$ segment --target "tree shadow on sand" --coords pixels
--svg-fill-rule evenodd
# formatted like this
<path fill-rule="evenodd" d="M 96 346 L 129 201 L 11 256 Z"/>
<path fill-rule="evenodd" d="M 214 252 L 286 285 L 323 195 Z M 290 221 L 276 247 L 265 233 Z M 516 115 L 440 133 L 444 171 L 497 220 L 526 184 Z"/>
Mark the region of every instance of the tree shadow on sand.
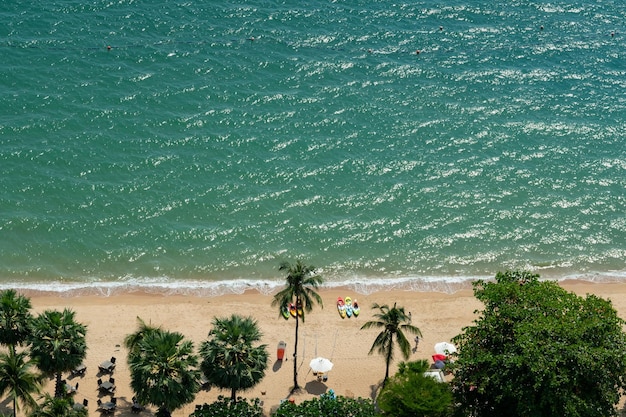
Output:
<path fill-rule="evenodd" d="M 0 402 L 0 412 L 2 415 L 11 416 L 13 415 L 13 407 L 12 409 L 13 404 L 11 399 L 7 397 L 7 398 Z"/>
<path fill-rule="evenodd" d="M 124 396 L 118 398 L 117 396 L 118 406 L 113 414 L 117 417 L 127 417 L 136 416 L 139 414 L 145 416 L 153 416 L 154 414 L 152 410 L 148 407 L 144 407 L 140 412 L 133 411 L 132 407 L 133 403 L 131 399 L 130 401 Z M 106 416 L 106 413 L 103 413 L 102 416 Z"/>
<path fill-rule="evenodd" d="M 305 389 L 309 394 L 314 395 L 320 395 L 326 392 L 328 388 L 325 384 L 319 381 L 313 380 L 315 381 L 310 381 L 306 383 L 305 388 Z"/>
<path fill-rule="evenodd" d="M 370 398 L 373 400 L 371 401 L 376 401 L 378 394 L 382 388 L 382 380 L 377 383 L 378 384 L 372 385 L 370 385 Z"/>

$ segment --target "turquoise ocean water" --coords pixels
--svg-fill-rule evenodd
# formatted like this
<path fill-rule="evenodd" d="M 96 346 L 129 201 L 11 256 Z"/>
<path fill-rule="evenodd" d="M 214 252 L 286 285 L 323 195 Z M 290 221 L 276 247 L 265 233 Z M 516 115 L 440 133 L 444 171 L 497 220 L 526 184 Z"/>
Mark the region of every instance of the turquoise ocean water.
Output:
<path fill-rule="evenodd" d="M 283 282 L 278 263 L 300 258 L 317 267 L 330 285 L 348 285 L 361 292 L 390 287 L 444 291 L 507 268 L 526 268 L 555 279 L 577 278 L 596 281 L 626 281 L 626 3 L 619 1 L 429 1 L 400 2 L 385 0 L 236 1 L 58 0 L 29 2 L 4 0 L 0 10 L 0 287 L 108 294 L 119 289 L 212 294 L 255 288 L 264 292 Z"/>

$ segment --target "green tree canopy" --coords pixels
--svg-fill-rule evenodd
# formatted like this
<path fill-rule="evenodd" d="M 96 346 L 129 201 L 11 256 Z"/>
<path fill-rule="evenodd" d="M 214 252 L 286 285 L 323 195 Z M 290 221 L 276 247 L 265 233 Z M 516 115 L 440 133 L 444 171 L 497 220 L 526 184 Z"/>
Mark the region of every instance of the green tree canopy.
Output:
<path fill-rule="evenodd" d="M 40 370 L 45 374 L 56 376 L 55 391 L 55 397 L 61 397 L 65 391 L 62 382 L 62 373 L 70 371 L 80 365 L 85 358 L 87 349 L 86 340 L 87 327 L 75 321 L 75 312 L 66 309 L 63 311 L 47 310 L 32 320 L 32 333 L 30 334 L 31 356 L 36 362 Z"/>
<path fill-rule="evenodd" d="M 472 326 L 464 328 L 463 333 L 453 338 L 459 351 L 452 367 L 454 372 L 453 386 L 456 402 L 460 404 L 459 415 L 488 416 L 523 416 L 604 417 L 616 415 L 615 407 L 625 386 L 626 364 L 626 338 L 622 329 L 625 323 L 617 314 L 610 301 L 591 295 L 581 297 L 566 291 L 553 281 L 538 281 L 539 276 L 526 271 L 507 271 L 496 274 L 495 282 L 479 280 L 474 283 L 474 294 L 485 306 Z"/>
<path fill-rule="evenodd" d="M 323 282 L 322 277 L 314 274 L 315 268 L 312 266 L 306 265 L 299 260 L 294 264 L 285 261 L 280 264 L 279 271 L 287 271 L 286 283 L 285 287 L 276 294 L 273 299 L 271 305 L 278 308 L 279 317 L 282 313 L 282 308 L 295 300 L 297 305 L 301 306 L 303 311 L 301 318 L 304 323 L 306 313 L 311 312 L 315 303 L 323 307 L 322 297 L 316 292 Z M 293 378 L 293 391 L 299 389 L 297 378 L 297 364 L 298 338 L 300 314 L 297 314 L 295 318 L 295 332 Z"/>
<path fill-rule="evenodd" d="M 140 343 L 146 335 L 153 332 L 157 332 L 161 331 L 159 327 L 155 327 L 150 324 L 146 324 L 140 317 L 137 317 L 138 325 L 137 331 L 126 336 L 124 340 L 124 346 L 129 350 L 129 356 L 140 353 L 139 347 Z"/>
<path fill-rule="evenodd" d="M 381 391 L 377 399 L 378 406 L 386 416 L 395 417 L 442 417 L 450 415 L 452 408 L 452 394 L 449 384 L 437 381 L 432 377 L 423 375 L 429 366 L 426 360 L 400 363 L 398 372 L 390 378 L 385 387 Z"/>
<path fill-rule="evenodd" d="M 29 409 L 34 409 L 37 405 L 33 394 L 37 394 L 41 391 L 42 377 L 37 370 L 33 361 L 28 358 L 27 352 L 19 352 L 9 351 L 9 353 L 0 353 L 0 397 L 8 392 L 8 397 L 13 401 L 13 415 L 17 416 L 18 406 L 20 402 Z"/>
<path fill-rule="evenodd" d="M 139 404 L 151 404 L 158 407 L 157 416 L 170 416 L 171 412 L 193 401 L 199 389 L 200 371 L 196 368 L 198 364 L 198 358 L 193 352 L 193 345 L 191 341 L 185 340 L 183 334 L 156 329 L 151 329 L 136 341 L 135 349 L 129 351 L 128 360 L 131 376 L 131 387 L 135 393 Z"/>
<path fill-rule="evenodd" d="M 402 357 L 406 360 L 410 357 L 411 345 L 404 333 L 405 331 L 415 335 L 422 336 L 420 329 L 410 324 L 410 318 L 405 312 L 404 307 L 397 307 L 396 302 L 392 308 L 387 305 L 379 305 L 375 302 L 371 307 L 380 311 L 374 314 L 375 320 L 367 321 L 361 328 L 361 330 L 373 328 L 383 329 L 377 336 L 373 343 L 369 352 L 370 355 L 376 351 L 385 357 L 386 370 L 382 386 L 384 387 L 389 377 L 389 369 L 395 355 L 395 345 L 397 344 L 400 350 Z"/>
<path fill-rule="evenodd" d="M 23 344 L 27 339 L 31 331 L 30 325 L 32 318 L 31 311 L 31 303 L 29 298 L 18 294 L 13 288 L 0 292 L 0 344 L 6 345 L 13 351 L 15 351 L 15 346 Z"/>
<path fill-rule="evenodd" d="M 253 346 L 260 340 L 262 335 L 255 320 L 250 317 L 244 317 L 234 314 L 228 318 L 213 318 L 213 328 L 208 335 L 209 339 L 201 344 L 200 355 L 202 359 L 201 368 L 209 381 L 218 387 L 231 390 L 231 400 L 236 402 L 238 390 L 245 390 L 253 387 L 259 383 L 265 375 L 269 356 L 266 345 Z"/>

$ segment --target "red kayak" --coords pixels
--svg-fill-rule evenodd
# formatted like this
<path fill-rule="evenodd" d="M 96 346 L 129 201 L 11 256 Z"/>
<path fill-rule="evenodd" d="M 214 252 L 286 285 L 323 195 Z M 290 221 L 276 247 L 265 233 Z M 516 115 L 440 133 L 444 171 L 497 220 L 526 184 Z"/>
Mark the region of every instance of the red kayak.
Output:
<path fill-rule="evenodd" d="M 286 347 L 286 343 L 284 341 L 280 341 L 278 344 L 277 351 L 277 359 L 282 361 L 284 357 Z"/>

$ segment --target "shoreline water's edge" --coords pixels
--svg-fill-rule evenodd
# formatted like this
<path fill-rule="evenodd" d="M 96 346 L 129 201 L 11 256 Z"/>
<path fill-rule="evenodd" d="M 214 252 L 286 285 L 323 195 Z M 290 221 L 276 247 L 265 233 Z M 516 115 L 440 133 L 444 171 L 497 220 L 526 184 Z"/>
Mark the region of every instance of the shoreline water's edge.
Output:
<path fill-rule="evenodd" d="M 217 297 L 227 295 L 239 295 L 250 292 L 265 295 L 272 294 L 284 285 L 284 280 L 241 280 L 207 281 L 170 281 L 166 280 L 145 282 L 137 281 L 132 282 L 120 281 L 98 282 L 40 282 L 24 283 L 12 282 L 0 284 L 0 290 L 12 288 L 30 296 L 58 296 L 63 297 L 94 296 L 109 297 L 119 295 L 140 293 L 161 296 L 180 296 Z M 424 293 L 437 293 L 452 294 L 472 288 L 472 283 L 478 280 L 490 280 L 494 277 L 478 277 L 448 278 L 417 278 L 407 277 L 391 279 L 387 278 L 373 279 L 357 279 L 341 281 L 326 281 L 321 288 L 330 290 L 342 288 L 361 295 L 368 295 L 379 292 L 402 291 L 410 291 Z M 601 284 L 626 283 L 623 272 L 598 274 L 582 274 L 557 277 L 540 277 L 541 280 L 552 280 L 563 283 Z"/>

